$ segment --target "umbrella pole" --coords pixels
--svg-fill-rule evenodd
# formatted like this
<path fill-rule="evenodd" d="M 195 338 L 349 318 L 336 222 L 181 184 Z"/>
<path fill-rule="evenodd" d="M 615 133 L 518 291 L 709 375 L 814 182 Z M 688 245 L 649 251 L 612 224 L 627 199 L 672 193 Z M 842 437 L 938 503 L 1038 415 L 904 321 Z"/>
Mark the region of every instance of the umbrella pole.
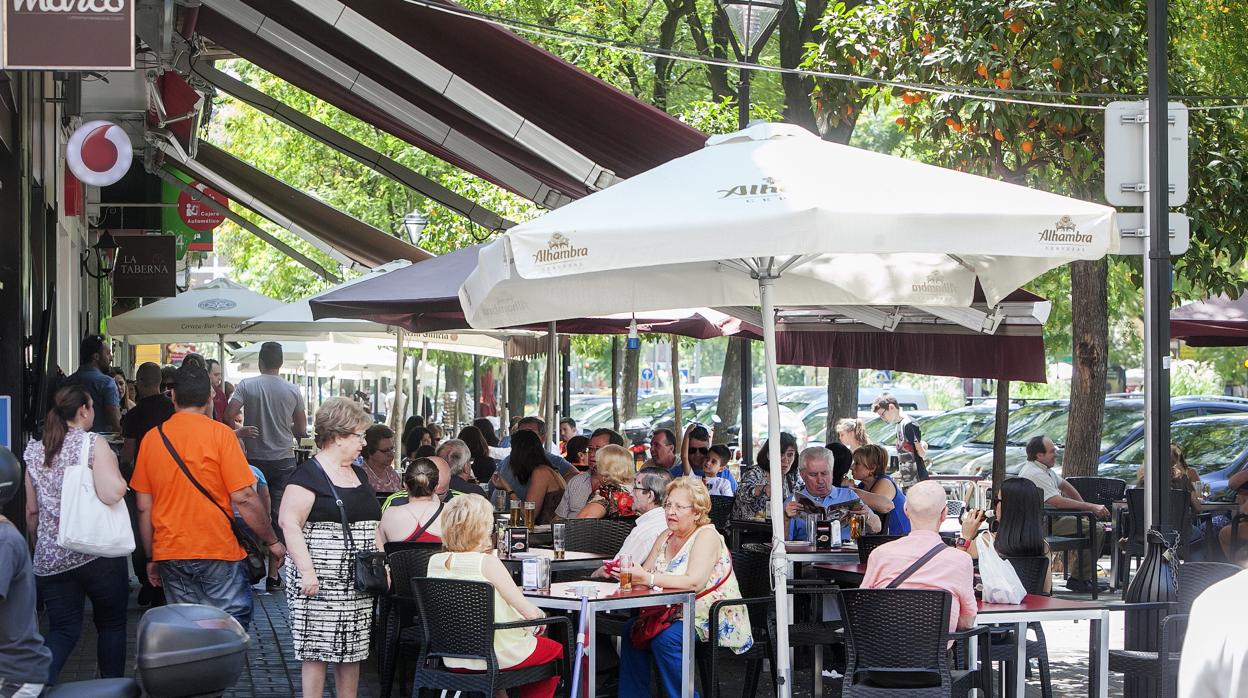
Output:
<path fill-rule="evenodd" d="M 555 322 L 550 322 L 548 333 L 547 367 L 546 414 L 547 437 L 549 442 L 549 450 L 553 453 L 558 449 L 558 432 L 556 404 L 556 394 L 558 390 L 558 336 Z"/>
<path fill-rule="evenodd" d="M 413 410 L 413 414 L 418 414 L 425 418 L 427 416 L 424 412 L 423 378 L 421 377 L 427 360 L 428 342 L 424 342 L 422 346 L 421 354 L 417 365 L 414 389 L 416 403 Z"/>
<path fill-rule="evenodd" d="M 396 357 L 394 387 L 394 397 L 389 407 L 390 415 L 390 424 L 392 431 L 401 435 L 401 429 L 403 422 L 404 401 L 403 386 L 405 359 L 403 352 L 404 336 L 404 328 L 396 327 Z M 401 448 L 395 448 L 393 454 L 393 468 L 398 469 L 401 456 Z"/>
<path fill-rule="evenodd" d="M 219 334 L 218 339 L 219 360 L 221 365 L 222 375 L 222 390 L 224 390 L 224 384 L 228 376 L 225 353 L 224 342 L 224 336 Z"/>
<path fill-rule="evenodd" d="M 787 591 L 788 564 L 784 544 L 783 487 L 781 466 L 780 421 L 776 374 L 777 367 L 774 306 L 771 295 L 775 277 L 759 277 L 759 285 L 764 337 L 765 374 L 768 413 L 769 465 L 770 494 L 769 505 L 773 537 L 773 550 L 771 558 L 773 583 L 776 602 L 776 644 L 775 653 L 777 681 L 777 695 L 781 698 L 791 696 L 791 674 L 788 632 L 789 628 L 789 601 Z"/>

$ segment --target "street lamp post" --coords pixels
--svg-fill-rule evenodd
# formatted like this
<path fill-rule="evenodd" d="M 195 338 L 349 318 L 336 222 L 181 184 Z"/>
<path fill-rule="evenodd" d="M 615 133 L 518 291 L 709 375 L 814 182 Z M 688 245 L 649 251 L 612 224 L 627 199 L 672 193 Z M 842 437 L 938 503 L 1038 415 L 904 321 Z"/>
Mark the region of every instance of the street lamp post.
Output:
<path fill-rule="evenodd" d="M 774 29 L 784 6 L 783 0 L 717 0 L 717 6 L 724 14 L 733 32 L 732 49 L 739 62 L 755 62 L 767 40 Z M 741 411 L 739 443 L 743 461 L 748 464 L 753 463 L 752 444 L 752 384 L 751 347 L 748 339 L 741 339 L 740 367 L 741 379 Z M 739 72 L 738 95 L 738 129 L 748 128 L 750 118 L 750 71 L 743 66 Z"/>

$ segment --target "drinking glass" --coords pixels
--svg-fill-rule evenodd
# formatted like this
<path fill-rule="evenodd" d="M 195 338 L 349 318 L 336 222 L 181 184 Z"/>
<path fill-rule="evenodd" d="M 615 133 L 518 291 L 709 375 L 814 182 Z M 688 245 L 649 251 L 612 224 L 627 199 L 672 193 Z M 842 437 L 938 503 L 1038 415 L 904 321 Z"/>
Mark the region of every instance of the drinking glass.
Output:
<path fill-rule="evenodd" d="M 553 546 L 555 559 L 564 559 L 566 547 L 566 523 L 553 523 L 552 528 Z"/>
<path fill-rule="evenodd" d="M 521 525 L 521 507 L 522 503 L 518 500 L 513 499 L 509 502 L 510 512 L 510 516 L 509 523 L 511 527 L 517 527 Z"/>
<path fill-rule="evenodd" d="M 619 584 L 621 589 L 626 589 L 632 587 L 631 567 L 633 563 L 631 554 L 623 553 L 617 556 L 619 573 L 618 576 Z"/>
<path fill-rule="evenodd" d="M 524 502 L 523 511 L 524 524 L 527 529 L 532 530 L 534 527 L 534 521 L 536 506 L 536 502 L 527 501 Z"/>

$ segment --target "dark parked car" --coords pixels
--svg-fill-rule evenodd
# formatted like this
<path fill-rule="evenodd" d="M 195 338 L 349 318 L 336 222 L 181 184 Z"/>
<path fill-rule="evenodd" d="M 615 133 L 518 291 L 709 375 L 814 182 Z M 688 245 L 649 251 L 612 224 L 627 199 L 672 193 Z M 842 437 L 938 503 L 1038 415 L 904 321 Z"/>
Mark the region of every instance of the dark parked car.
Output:
<path fill-rule="evenodd" d="M 1227 481 L 1234 474 L 1248 466 L 1248 414 L 1224 414 L 1185 419 L 1171 423 L 1171 440 L 1180 446 L 1189 465 L 1199 473 L 1202 481 L 1210 486 L 1210 500 L 1233 501 L 1237 493 L 1227 488 Z M 1130 486 L 1137 483 L 1144 454 L 1144 437 L 1140 435 L 1098 467 L 1098 474 L 1107 477 L 1116 477 L 1127 481 Z"/>
<path fill-rule="evenodd" d="M 1048 400 L 1030 403 L 1011 413 L 1006 452 L 1007 473 L 1014 475 L 1026 460 L 1025 445 L 1034 436 L 1047 435 L 1057 444 L 1059 466 L 1062 458 L 1069 414 L 1067 400 Z M 1143 433 L 1144 401 L 1142 396 L 1113 395 L 1106 399 L 1099 462 L 1108 462 Z M 972 439 L 932 459 L 928 466 L 929 472 L 940 474 L 984 474 L 990 472 L 993 429 L 988 428 Z M 1205 415 L 1248 412 L 1248 399 L 1221 396 L 1178 396 L 1171 399 L 1171 421 Z"/>

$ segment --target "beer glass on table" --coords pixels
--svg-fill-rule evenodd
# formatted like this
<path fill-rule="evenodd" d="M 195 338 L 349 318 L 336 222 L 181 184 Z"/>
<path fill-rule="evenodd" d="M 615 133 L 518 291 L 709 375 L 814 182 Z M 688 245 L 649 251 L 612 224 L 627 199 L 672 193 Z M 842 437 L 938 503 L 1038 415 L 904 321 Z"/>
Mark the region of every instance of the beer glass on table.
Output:
<path fill-rule="evenodd" d="M 555 559 L 564 559 L 566 548 L 566 523 L 554 523 L 552 526 L 552 533 L 554 556 Z"/>
<path fill-rule="evenodd" d="M 536 506 L 536 502 L 526 501 L 523 506 L 523 514 L 524 524 L 527 529 L 532 530 L 534 527 L 534 521 Z"/>
<path fill-rule="evenodd" d="M 623 553 L 617 556 L 618 565 L 617 568 L 619 585 L 621 589 L 627 589 L 631 587 L 633 583 L 631 569 L 633 562 L 631 554 Z"/>

